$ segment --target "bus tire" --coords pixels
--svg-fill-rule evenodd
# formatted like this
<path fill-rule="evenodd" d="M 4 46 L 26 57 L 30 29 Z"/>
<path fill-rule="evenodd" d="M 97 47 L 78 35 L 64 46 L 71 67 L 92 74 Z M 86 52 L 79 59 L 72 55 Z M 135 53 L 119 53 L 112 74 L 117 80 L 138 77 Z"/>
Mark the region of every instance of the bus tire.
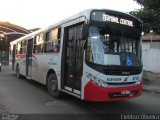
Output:
<path fill-rule="evenodd" d="M 18 65 L 17 64 L 16 70 L 16 74 L 17 78 L 22 79 L 22 75 L 20 74 L 20 70 Z"/>
<path fill-rule="evenodd" d="M 48 91 L 49 95 L 53 97 L 58 98 L 60 97 L 60 93 L 61 93 L 58 89 L 58 81 L 55 73 L 51 73 L 48 78 L 48 86 L 47 84 L 48 88 Z"/>

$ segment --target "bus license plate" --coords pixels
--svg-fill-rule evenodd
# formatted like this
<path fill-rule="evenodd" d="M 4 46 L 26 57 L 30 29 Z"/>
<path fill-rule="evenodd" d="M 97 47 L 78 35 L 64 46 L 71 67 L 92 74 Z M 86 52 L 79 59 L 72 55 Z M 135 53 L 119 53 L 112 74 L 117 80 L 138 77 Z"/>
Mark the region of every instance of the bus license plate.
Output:
<path fill-rule="evenodd" d="M 131 94 L 131 92 L 127 90 L 126 91 L 122 91 L 121 94 L 123 95 L 127 95 Z"/>

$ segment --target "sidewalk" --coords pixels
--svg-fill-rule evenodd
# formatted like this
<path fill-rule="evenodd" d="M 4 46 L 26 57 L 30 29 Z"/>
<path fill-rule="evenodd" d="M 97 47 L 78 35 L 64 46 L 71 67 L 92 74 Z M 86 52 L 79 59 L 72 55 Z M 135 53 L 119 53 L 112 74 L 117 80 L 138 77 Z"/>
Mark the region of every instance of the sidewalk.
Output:
<path fill-rule="evenodd" d="M 150 92 L 159 93 L 160 95 L 160 73 L 155 73 L 148 71 L 144 71 L 143 82 L 143 90 L 146 91 Z"/>

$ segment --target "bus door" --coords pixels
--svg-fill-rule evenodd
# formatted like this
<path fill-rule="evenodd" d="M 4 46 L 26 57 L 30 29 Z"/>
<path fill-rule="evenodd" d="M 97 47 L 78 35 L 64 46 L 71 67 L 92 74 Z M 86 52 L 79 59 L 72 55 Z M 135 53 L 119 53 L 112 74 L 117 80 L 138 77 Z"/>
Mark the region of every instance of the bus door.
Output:
<path fill-rule="evenodd" d="M 32 56 L 33 42 L 33 38 L 29 39 L 28 40 L 27 48 L 26 61 L 26 76 L 31 77 L 32 69 Z"/>
<path fill-rule="evenodd" d="M 16 48 L 16 44 L 13 45 L 12 56 L 12 70 L 14 70 L 15 64 L 15 60 Z"/>
<path fill-rule="evenodd" d="M 83 62 L 83 56 L 84 42 L 81 37 L 82 35 L 82 25 L 79 25 L 71 27 L 65 29 L 64 32 L 64 49 L 62 63 L 63 65 L 63 60 L 65 61 L 64 64 L 64 68 L 62 65 L 62 72 L 64 73 L 63 86 L 64 89 L 74 93 L 80 95 L 81 87 L 82 72 Z"/>

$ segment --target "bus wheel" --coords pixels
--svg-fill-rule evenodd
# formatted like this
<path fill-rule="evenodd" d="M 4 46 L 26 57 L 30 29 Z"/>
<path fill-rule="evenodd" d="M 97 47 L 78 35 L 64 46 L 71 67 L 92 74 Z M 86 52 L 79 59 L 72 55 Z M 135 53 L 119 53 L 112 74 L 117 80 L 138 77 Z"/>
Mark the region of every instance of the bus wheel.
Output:
<path fill-rule="evenodd" d="M 53 73 L 49 75 L 48 80 L 48 90 L 49 94 L 53 97 L 59 98 L 60 96 L 60 91 L 58 89 L 58 83 L 56 75 Z"/>
<path fill-rule="evenodd" d="M 21 73 L 20 75 L 20 70 L 18 65 L 16 68 L 16 74 L 17 78 L 21 79 L 22 77 Z"/>

